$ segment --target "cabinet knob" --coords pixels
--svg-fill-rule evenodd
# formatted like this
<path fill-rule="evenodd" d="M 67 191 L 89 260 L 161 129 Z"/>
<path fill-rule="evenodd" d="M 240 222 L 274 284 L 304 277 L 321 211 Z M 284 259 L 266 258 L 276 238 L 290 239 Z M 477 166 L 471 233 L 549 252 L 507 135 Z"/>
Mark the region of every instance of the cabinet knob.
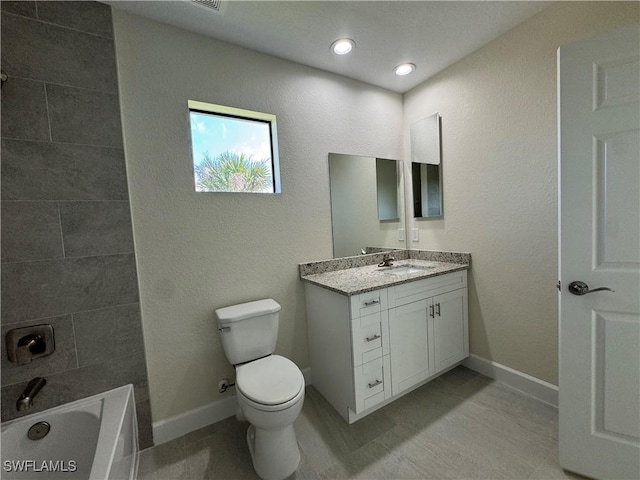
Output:
<path fill-rule="evenodd" d="M 366 301 L 364 303 L 365 306 L 370 306 L 375 305 L 380 303 L 380 300 L 378 299 L 372 299 L 374 300 Z"/>
<path fill-rule="evenodd" d="M 440 309 L 440 303 L 437 303 L 436 306 L 436 314 L 439 316 L 441 316 Z"/>
<path fill-rule="evenodd" d="M 430 317 L 433 318 L 435 317 L 434 312 L 434 305 L 430 305 L 429 308 L 430 313 L 429 314 Z"/>
<path fill-rule="evenodd" d="M 382 381 L 378 379 L 379 380 L 373 381 L 375 382 L 368 383 L 368 388 L 373 388 L 383 383 Z"/>
<path fill-rule="evenodd" d="M 374 336 L 366 337 L 366 341 L 369 342 L 371 342 L 380 338 L 381 338 L 381 335 L 377 334 L 372 335 Z"/>

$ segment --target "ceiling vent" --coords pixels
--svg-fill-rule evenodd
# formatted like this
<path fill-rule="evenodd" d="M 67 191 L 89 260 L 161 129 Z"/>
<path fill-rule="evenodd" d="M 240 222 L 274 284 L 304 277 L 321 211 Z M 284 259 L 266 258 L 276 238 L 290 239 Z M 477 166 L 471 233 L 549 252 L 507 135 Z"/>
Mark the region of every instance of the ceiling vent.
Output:
<path fill-rule="evenodd" d="M 225 3 L 223 0 L 192 0 L 192 2 L 220 14 L 223 14 Z"/>

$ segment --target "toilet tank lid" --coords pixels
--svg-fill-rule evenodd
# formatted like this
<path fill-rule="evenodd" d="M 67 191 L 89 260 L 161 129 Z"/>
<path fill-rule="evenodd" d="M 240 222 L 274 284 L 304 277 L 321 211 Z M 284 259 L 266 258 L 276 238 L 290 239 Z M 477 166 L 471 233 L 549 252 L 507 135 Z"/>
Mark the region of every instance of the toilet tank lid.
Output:
<path fill-rule="evenodd" d="M 277 302 L 272 299 L 265 299 L 231 306 L 218 309 L 215 312 L 220 323 L 229 323 L 246 319 L 251 317 L 274 313 L 280 311 L 281 307 Z"/>

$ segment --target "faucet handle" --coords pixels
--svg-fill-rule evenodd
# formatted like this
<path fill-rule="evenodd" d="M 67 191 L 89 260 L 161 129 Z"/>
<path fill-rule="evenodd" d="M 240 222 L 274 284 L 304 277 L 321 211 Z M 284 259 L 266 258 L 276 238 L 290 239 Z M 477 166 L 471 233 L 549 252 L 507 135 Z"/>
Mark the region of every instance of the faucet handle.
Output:
<path fill-rule="evenodd" d="M 22 365 L 28 364 L 35 359 L 52 354 L 55 350 L 55 344 L 53 327 L 49 324 L 27 326 L 9 330 L 6 334 L 6 350 L 9 361 Z"/>
<path fill-rule="evenodd" d="M 39 351 L 44 350 L 44 342 L 42 337 L 37 334 L 32 334 L 24 337 L 19 340 L 16 350 L 16 357 L 18 365 L 30 364 L 34 354 L 39 353 Z"/>

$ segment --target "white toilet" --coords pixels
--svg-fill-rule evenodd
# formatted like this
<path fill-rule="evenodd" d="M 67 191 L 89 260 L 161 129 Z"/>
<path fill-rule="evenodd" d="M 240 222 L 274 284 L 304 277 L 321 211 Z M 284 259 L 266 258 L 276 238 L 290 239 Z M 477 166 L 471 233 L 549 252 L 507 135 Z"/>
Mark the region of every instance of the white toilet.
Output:
<path fill-rule="evenodd" d="M 256 473 L 264 480 L 281 480 L 289 476 L 297 469 L 300 459 L 293 423 L 302 409 L 305 389 L 304 377 L 298 367 L 287 358 L 272 354 L 276 345 L 278 329 L 280 305 L 271 298 L 227 307 L 216 310 L 223 348 L 227 358 L 236 370 L 236 390 L 239 406 L 246 419 L 251 423 L 247 433 L 247 440 Z"/>

